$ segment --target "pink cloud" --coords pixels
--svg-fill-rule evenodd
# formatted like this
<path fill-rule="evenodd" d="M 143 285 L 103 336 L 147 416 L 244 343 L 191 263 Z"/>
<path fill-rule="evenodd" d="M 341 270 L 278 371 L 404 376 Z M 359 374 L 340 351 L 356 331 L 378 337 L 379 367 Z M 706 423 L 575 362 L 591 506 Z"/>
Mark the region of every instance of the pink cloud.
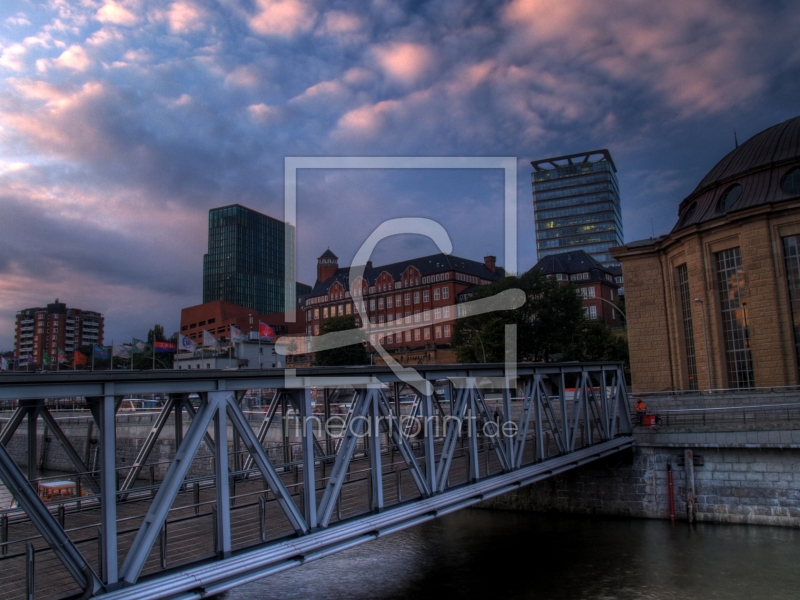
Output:
<path fill-rule="evenodd" d="M 427 45 L 405 42 L 397 42 L 373 48 L 373 51 L 379 65 L 387 76 L 404 84 L 412 84 L 419 80 L 432 65 L 434 61 L 433 51 Z"/>
<path fill-rule="evenodd" d="M 316 11 L 306 3 L 300 0 L 256 0 L 257 13 L 249 19 L 249 25 L 255 32 L 261 35 L 291 38 L 300 33 L 307 31 L 313 27 L 316 16 Z"/>

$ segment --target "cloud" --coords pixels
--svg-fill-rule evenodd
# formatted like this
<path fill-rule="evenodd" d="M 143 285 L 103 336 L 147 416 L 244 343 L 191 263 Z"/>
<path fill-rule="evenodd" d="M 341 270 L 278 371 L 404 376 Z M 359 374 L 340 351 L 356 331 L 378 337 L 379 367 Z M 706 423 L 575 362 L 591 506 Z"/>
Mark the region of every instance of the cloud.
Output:
<path fill-rule="evenodd" d="M 273 106 L 269 106 L 263 103 L 250 105 L 248 108 L 248 112 L 253 119 L 262 122 L 267 122 L 272 121 L 278 118 L 280 113 L 279 109 Z"/>
<path fill-rule="evenodd" d="M 405 42 L 397 42 L 374 48 L 373 51 L 379 65 L 387 76 L 404 84 L 412 84 L 419 80 L 430 68 L 434 60 L 434 55 L 430 48 L 421 44 Z"/>
<path fill-rule="evenodd" d="M 139 21 L 139 17 L 131 10 L 124 5 L 125 3 L 116 2 L 115 0 L 105 0 L 103 6 L 95 13 L 95 18 L 102 23 L 109 23 L 117 25 L 130 26 L 136 25 Z"/>
<path fill-rule="evenodd" d="M 259 84 L 260 78 L 260 74 L 258 68 L 254 65 L 242 65 L 237 67 L 225 77 L 225 83 L 226 87 L 253 87 Z"/>
<path fill-rule="evenodd" d="M 290 38 L 307 31 L 313 27 L 316 16 L 316 12 L 306 3 L 301 0 L 256 0 L 257 13 L 250 18 L 249 23 L 252 30 L 258 34 L 266 36 L 276 36 Z"/>
<path fill-rule="evenodd" d="M 0 66 L 7 69 L 18 72 L 22 71 L 25 67 L 25 57 L 27 53 L 27 48 L 21 44 L 14 44 L 4 49 L 0 55 Z"/>
<path fill-rule="evenodd" d="M 39 71 L 45 71 L 50 67 L 71 69 L 77 71 L 87 71 L 92 64 L 92 61 L 87 54 L 84 48 L 78 45 L 73 45 L 68 48 L 57 58 L 53 60 L 45 59 L 40 59 L 36 61 L 36 66 Z"/>
<path fill-rule="evenodd" d="M 171 30 L 176 33 L 186 33 L 199 30 L 204 28 L 207 17 L 206 11 L 194 3 L 181 0 L 171 5 L 167 15 Z"/>

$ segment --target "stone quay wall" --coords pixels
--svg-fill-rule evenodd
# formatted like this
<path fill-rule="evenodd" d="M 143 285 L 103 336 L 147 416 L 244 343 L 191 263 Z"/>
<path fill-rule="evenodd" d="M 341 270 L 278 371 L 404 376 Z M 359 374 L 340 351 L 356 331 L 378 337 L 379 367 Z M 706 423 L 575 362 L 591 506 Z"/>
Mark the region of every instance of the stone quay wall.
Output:
<path fill-rule="evenodd" d="M 660 415 L 662 425 L 654 427 L 635 427 L 636 447 L 629 451 L 612 456 L 486 502 L 482 506 L 500 509 L 611 515 L 663 519 L 669 519 L 668 464 L 673 467 L 675 515 L 677 520 L 688 520 L 687 493 L 692 487 L 685 463 L 685 450 L 691 450 L 693 457 L 694 519 L 705 522 L 740 523 L 800 527 L 800 398 L 797 393 L 766 392 L 746 394 L 645 397 L 649 412 Z M 797 407 L 774 407 L 795 402 Z"/>

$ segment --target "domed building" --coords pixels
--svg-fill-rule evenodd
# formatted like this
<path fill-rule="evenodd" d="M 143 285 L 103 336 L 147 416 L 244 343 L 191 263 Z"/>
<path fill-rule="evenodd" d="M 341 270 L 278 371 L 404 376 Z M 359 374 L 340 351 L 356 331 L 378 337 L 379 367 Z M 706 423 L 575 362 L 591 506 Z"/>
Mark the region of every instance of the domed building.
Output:
<path fill-rule="evenodd" d="M 721 388 L 800 386 L 800 117 L 796 117 L 758 133 L 723 158 L 679 205 L 678 221 L 668 236 L 631 243 L 611 251 L 622 265 L 625 282 L 626 308 L 634 392 Z"/>

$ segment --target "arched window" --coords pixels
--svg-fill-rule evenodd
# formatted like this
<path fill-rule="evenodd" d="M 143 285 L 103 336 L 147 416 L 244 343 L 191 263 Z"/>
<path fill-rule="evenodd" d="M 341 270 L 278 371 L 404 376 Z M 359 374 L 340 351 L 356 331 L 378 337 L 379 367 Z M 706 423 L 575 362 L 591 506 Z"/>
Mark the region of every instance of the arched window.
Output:
<path fill-rule="evenodd" d="M 740 197 L 742 190 L 742 186 L 739 184 L 733 184 L 724 191 L 719 200 L 717 206 L 717 213 L 724 213 L 729 211 Z"/>
<path fill-rule="evenodd" d="M 791 195 L 796 195 L 800 194 L 800 167 L 795 167 L 788 172 L 783 179 L 781 186 L 784 192 Z"/>
<path fill-rule="evenodd" d="M 696 211 L 698 203 L 694 202 L 685 210 L 680 222 L 681 227 L 685 226 L 691 219 L 694 215 Z"/>

